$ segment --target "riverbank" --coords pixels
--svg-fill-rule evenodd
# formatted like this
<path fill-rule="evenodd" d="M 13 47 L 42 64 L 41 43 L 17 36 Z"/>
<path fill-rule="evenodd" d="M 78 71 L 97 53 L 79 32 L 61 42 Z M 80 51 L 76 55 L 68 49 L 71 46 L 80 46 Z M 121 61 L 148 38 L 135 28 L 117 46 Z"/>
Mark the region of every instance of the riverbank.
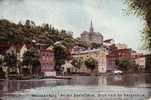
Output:
<path fill-rule="evenodd" d="M 26 76 L 28 77 L 20 78 L 6 78 L 0 79 L 1 80 L 41 80 L 48 79 L 52 79 L 56 80 L 63 79 L 69 80 L 73 78 L 70 77 L 68 76 L 54 76 L 44 77 L 34 78 L 30 76 Z"/>
<path fill-rule="evenodd" d="M 129 74 L 130 75 L 134 75 L 134 76 L 139 74 L 140 75 L 147 75 L 151 74 L 151 73 L 124 73 L 120 74 L 106 73 L 91 74 L 87 73 L 70 73 L 66 74 L 59 74 L 56 76 L 30 76 L 32 75 L 26 76 L 17 76 L 13 75 L 8 77 L 9 78 L 0 78 L 0 80 L 7 80 L 5 79 L 10 80 L 35 80 L 50 79 L 64 79 L 68 80 L 72 79 L 72 76 L 110 76 L 123 75 L 123 76 Z"/>

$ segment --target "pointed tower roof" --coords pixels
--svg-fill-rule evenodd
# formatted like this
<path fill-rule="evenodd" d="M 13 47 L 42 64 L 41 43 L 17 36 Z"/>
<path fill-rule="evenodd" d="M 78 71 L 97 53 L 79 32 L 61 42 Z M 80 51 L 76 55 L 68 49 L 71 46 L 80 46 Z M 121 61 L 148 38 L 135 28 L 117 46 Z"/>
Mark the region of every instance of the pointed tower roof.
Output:
<path fill-rule="evenodd" d="M 92 19 L 91 22 L 89 31 L 92 32 L 94 31 L 93 26 Z"/>

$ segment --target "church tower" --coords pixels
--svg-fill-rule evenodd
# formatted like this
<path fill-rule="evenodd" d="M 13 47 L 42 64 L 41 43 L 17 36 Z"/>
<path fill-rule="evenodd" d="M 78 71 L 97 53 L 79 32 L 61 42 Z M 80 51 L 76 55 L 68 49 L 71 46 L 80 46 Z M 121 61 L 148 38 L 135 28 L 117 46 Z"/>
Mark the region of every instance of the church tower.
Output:
<path fill-rule="evenodd" d="M 88 33 L 88 31 L 84 31 L 81 35 L 81 40 L 82 40 L 88 43 L 93 43 L 102 44 L 103 42 L 103 35 L 102 34 L 98 32 L 94 32 L 94 29 L 93 24 L 91 19 L 91 21 L 89 31 Z"/>
<path fill-rule="evenodd" d="M 90 34 L 92 32 L 94 32 L 92 21 L 91 19 L 90 29 L 89 30 Z"/>

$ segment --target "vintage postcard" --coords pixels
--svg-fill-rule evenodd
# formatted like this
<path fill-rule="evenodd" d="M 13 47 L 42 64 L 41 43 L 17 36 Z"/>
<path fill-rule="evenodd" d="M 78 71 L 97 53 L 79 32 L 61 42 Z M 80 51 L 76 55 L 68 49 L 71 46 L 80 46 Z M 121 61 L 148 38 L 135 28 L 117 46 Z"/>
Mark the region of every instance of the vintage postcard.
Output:
<path fill-rule="evenodd" d="M 151 0 L 0 0 L 0 100 L 151 100 Z"/>

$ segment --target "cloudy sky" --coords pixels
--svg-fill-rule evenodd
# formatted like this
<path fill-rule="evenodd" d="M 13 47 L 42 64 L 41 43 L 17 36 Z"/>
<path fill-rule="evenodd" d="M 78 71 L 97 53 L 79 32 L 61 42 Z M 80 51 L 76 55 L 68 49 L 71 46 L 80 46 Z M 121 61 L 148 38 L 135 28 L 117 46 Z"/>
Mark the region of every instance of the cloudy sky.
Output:
<path fill-rule="evenodd" d="M 26 19 L 30 19 L 34 21 L 38 24 L 47 23 L 51 24 L 57 28 L 62 29 L 63 29 L 74 32 L 74 36 L 77 37 L 85 30 L 89 29 L 91 19 L 93 20 L 94 30 L 103 34 L 105 38 L 106 39 L 110 38 L 114 38 L 116 42 L 126 43 L 130 47 L 136 50 L 140 50 L 142 42 L 141 39 L 141 32 L 143 29 L 143 25 L 144 23 L 142 19 L 138 17 L 136 17 L 132 15 L 126 15 L 126 10 L 127 6 L 124 4 L 122 0 L 0 0 L 0 16 L 1 20 L 3 18 L 8 19 L 15 22 L 22 21 L 22 22 L 26 20 Z"/>

